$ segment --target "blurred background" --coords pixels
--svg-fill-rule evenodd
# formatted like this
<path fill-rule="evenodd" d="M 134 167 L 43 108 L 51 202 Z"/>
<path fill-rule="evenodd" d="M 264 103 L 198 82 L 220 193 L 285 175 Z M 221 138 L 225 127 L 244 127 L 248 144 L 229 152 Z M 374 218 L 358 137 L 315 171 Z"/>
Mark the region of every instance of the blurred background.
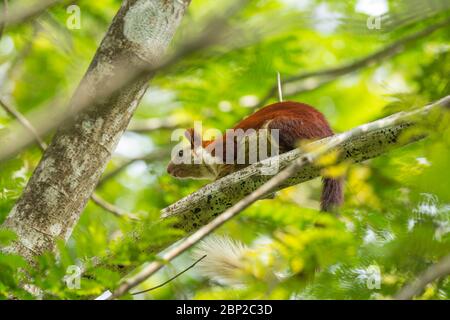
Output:
<path fill-rule="evenodd" d="M 160 210 L 202 187 L 206 181 L 175 180 L 165 172 L 173 143 L 170 138 L 173 129 L 191 127 L 194 121 L 202 121 L 204 127 L 225 130 L 260 107 L 278 99 L 275 90 L 277 71 L 282 76 L 284 99 L 308 103 L 324 113 L 335 132 L 341 132 L 401 110 L 422 106 L 450 94 L 450 1 L 352 0 L 253 0 L 229 18 L 227 35 L 219 43 L 188 55 L 153 79 L 126 133 L 121 140 L 96 191 L 106 201 L 127 213 L 138 214 L 150 222 L 156 220 Z M 127 298 L 142 299 L 248 298 L 253 299 L 383 299 L 391 297 L 406 283 L 450 251 L 450 134 L 448 118 L 424 128 L 431 134 L 428 138 L 361 164 L 344 164 L 336 167 L 332 174 L 346 176 L 345 201 L 340 217 L 319 212 L 320 179 L 282 190 L 274 200 L 260 200 L 216 232 L 244 242 L 248 247 L 244 258 L 236 267 L 232 283 L 204 275 L 199 268 L 194 268 L 161 288 Z M 3 30 L 0 42 L 0 99 L 26 116 L 43 107 L 65 108 L 122 1 L 117 0 L 89 1 L 80 0 L 58 5 L 31 19 Z M 80 289 L 68 289 L 63 281 L 67 266 L 91 257 L 104 255 L 107 250 L 115 250 L 120 254 L 112 263 L 134 265 L 152 259 L 139 250 L 175 235 L 175 231 L 166 225 L 148 226 L 140 243 L 113 241 L 132 228 L 133 223 L 89 202 L 66 248 L 62 246 L 59 257 L 48 255 L 40 259 L 35 281 L 53 298 L 86 298 L 113 287 L 120 278 L 118 271 L 100 268 L 92 271 L 93 277 L 82 279 Z M 32 146 L 10 161 L 0 164 L 0 223 L 5 219 L 40 159 L 42 153 L 37 146 Z M 221 15 L 229 5 L 227 1 L 193 0 L 173 43 L 172 50 L 190 35 L 202 34 L 211 19 Z M 24 262 L 0 258 L 0 297 L 16 292 L 19 297 L 31 298 L 18 287 L 17 269 Z M 194 262 L 192 255 L 185 254 L 144 283 L 140 290 L 157 285 Z M 420 299 L 450 299 L 450 280 L 445 278 L 428 286 Z M 0 131 L 7 131 L 13 117 L 0 107 Z M 74 4 L 81 14 L 79 27 L 71 20 L 75 11 L 66 9 Z M 14 5 L 30 5 L 34 1 L 14 1 Z M 319 70 L 329 70 L 323 74 L 306 74 Z M 49 143 L 51 135 L 43 138 Z"/>

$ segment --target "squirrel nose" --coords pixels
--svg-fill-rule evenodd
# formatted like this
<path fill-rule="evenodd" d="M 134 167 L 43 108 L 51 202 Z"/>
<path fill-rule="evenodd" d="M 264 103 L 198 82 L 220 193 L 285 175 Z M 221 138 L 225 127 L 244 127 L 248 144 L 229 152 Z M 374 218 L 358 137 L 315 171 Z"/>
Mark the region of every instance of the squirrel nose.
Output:
<path fill-rule="evenodd" d="M 174 168 L 172 164 L 169 164 L 167 168 L 167 173 L 171 175 L 173 175 Z"/>

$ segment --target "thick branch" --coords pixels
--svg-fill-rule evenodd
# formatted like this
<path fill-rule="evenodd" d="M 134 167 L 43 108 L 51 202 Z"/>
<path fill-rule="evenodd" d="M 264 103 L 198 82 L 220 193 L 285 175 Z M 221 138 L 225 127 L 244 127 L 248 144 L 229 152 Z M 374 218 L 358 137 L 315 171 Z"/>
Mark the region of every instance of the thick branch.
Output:
<path fill-rule="evenodd" d="M 112 299 L 117 298 L 125 294 L 131 289 L 137 286 L 159 270 L 164 267 L 165 263 L 174 259 L 185 252 L 225 223 L 230 220 L 263 196 L 272 192 L 284 182 L 291 177 L 302 167 L 308 163 L 312 163 L 315 157 L 311 156 L 305 156 L 296 160 L 282 171 L 258 188 L 208 223 L 183 240 L 164 254 L 160 260 L 154 261 L 146 266 L 136 274 L 131 277 L 125 279 L 116 290 L 108 299 Z"/>
<path fill-rule="evenodd" d="M 164 57 L 165 52 L 181 20 L 190 1 L 140 0 L 125 1 L 113 21 L 76 93 L 72 102 L 72 110 L 79 104 L 78 99 L 94 102 L 78 113 L 75 119 L 59 128 L 23 193 L 5 221 L 4 226 L 18 234 L 18 241 L 7 250 L 21 254 L 28 259 L 47 251 L 53 251 L 57 238 L 67 240 L 96 185 L 103 170 L 145 91 L 151 74 L 141 72 L 143 64 L 151 67 L 158 64 Z M 109 96 L 103 96 L 102 100 L 92 98 L 104 89 L 105 85 L 115 81 L 122 69 L 120 64 L 126 60 L 128 70 L 139 72 L 139 76 Z"/>
<path fill-rule="evenodd" d="M 398 139 L 400 134 L 408 127 L 412 126 L 418 117 L 428 114 L 431 110 L 441 106 L 450 107 L 450 95 L 436 103 L 411 112 L 401 112 L 392 116 L 364 125 L 344 133 L 314 143 L 313 152 L 303 153 L 296 149 L 280 160 L 284 169 L 273 177 L 268 177 L 263 181 L 250 179 L 256 176 L 261 177 L 261 162 L 239 172 L 249 171 L 243 174 L 236 173 L 211 185 L 219 185 L 224 180 L 235 186 L 233 182 L 244 177 L 236 187 L 246 191 L 251 190 L 243 199 L 237 200 L 233 198 L 227 199 L 227 203 L 230 207 L 209 222 L 203 222 L 217 215 L 213 210 L 217 202 L 213 201 L 211 194 L 204 188 L 175 204 L 191 201 L 194 206 L 190 216 L 181 214 L 183 221 L 181 226 L 190 231 L 191 226 L 188 220 L 192 219 L 201 224 L 205 224 L 189 236 L 163 254 L 160 260 L 154 261 L 140 269 L 138 273 L 126 278 L 108 299 L 113 299 L 124 295 L 132 288 L 138 285 L 163 267 L 165 263 L 172 260 L 186 251 L 208 235 L 262 197 L 275 191 L 298 182 L 316 171 L 311 171 L 314 165 L 314 161 L 319 157 L 337 148 L 345 154 L 342 159 L 350 158 L 354 161 L 361 161 L 378 155 L 394 146 L 403 145 L 406 141 L 402 143 Z M 196 207 L 201 208 L 199 203 L 193 203 L 191 197 L 202 193 L 206 196 L 207 204 L 214 206 L 204 210 L 211 214 L 203 218 L 200 211 L 196 212 Z M 376 145 L 375 149 L 370 145 Z M 192 225 L 194 231 L 196 226 Z"/>
<path fill-rule="evenodd" d="M 190 195 L 173 204 L 162 211 L 162 217 L 169 217 L 175 216 L 179 218 L 179 227 L 189 232 L 193 231 L 206 224 L 213 218 L 255 190 L 269 180 L 271 176 L 261 174 L 261 170 L 270 161 L 276 159 L 279 163 L 280 169 L 286 168 L 291 162 L 305 155 L 301 150 L 297 149 L 292 151 L 262 162 L 254 164 L 244 169 L 229 175 L 213 183 L 207 185 Z M 392 148 L 408 144 L 413 140 L 400 139 L 401 134 L 415 122 L 416 116 L 425 114 L 441 105 L 450 106 L 450 95 L 438 102 L 410 112 L 401 112 L 388 117 L 356 128 L 347 132 L 315 142 L 312 145 L 321 146 L 334 141 L 340 142 L 335 147 L 340 153 L 341 160 L 347 159 L 355 162 L 359 162 L 376 157 L 388 151 Z M 277 190 L 310 180 L 320 175 L 320 169 L 312 164 L 305 166 L 297 173 L 280 186 Z M 418 140 L 423 137 L 413 137 Z"/>

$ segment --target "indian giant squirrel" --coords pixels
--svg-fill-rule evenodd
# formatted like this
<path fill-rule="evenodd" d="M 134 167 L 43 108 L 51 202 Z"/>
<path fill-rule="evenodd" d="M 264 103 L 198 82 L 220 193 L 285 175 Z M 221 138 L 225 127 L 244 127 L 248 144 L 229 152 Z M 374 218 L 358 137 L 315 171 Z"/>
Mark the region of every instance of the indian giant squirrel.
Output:
<path fill-rule="evenodd" d="M 307 104 L 289 101 L 273 103 L 261 109 L 239 122 L 233 129 L 246 131 L 250 129 L 258 130 L 263 129 L 278 129 L 278 140 L 279 154 L 295 149 L 300 140 L 314 140 L 324 138 L 334 134 L 323 114 Z M 168 173 L 177 178 L 209 179 L 215 180 L 249 165 L 249 163 L 241 164 L 225 164 L 227 155 L 225 145 L 229 141 L 227 133 L 215 140 L 203 140 L 194 129 L 189 129 L 184 133 L 190 141 L 190 145 L 174 154 L 167 168 Z M 343 203 L 343 183 L 341 179 L 324 178 L 321 200 L 321 211 L 329 211 Z M 178 158 L 187 156 L 192 159 L 200 154 L 206 158 L 219 160 L 212 163 L 208 161 L 181 163 Z M 223 146 L 224 152 L 213 152 L 219 143 Z M 234 137 L 231 143 L 236 148 L 237 141 Z M 233 152 L 235 161 L 238 152 Z"/>

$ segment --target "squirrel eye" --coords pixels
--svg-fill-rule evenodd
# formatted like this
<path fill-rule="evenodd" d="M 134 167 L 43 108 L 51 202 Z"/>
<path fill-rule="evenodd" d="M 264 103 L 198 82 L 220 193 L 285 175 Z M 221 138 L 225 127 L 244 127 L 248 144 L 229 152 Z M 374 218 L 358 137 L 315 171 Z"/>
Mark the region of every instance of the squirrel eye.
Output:
<path fill-rule="evenodd" d="M 183 157 L 183 150 L 180 150 L 178 154 L 179 157 Z"/>

